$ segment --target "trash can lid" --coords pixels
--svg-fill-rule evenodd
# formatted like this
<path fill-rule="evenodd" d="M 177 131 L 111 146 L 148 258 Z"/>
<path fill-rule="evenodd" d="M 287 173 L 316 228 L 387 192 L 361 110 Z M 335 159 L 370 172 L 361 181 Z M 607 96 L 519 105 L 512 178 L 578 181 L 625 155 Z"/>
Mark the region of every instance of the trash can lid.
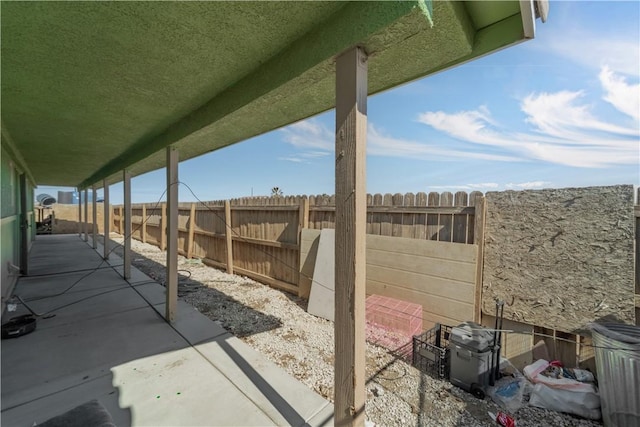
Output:
<path fill-rule="evenodd" d="M 483 352 L 489 348 L 493 339 L 493 333 L 488 330 L 483 326 L 471 321 L 467 321 L 451 329 L 450 342 L 470 348 L 477 352 Z"/>
<path fill-rule="evenodd" d="M 631 325 L 614 323 L 590 323 L 589 326 L 591 330 L 611 339 L 624 343 L 633 344 L 640 344 L 640 326 Z"/>

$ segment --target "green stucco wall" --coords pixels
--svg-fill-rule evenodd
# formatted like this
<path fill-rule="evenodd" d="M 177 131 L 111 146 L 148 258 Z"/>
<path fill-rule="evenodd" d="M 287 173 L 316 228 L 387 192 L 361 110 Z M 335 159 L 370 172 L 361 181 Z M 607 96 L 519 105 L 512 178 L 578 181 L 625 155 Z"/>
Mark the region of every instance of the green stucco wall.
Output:
<path fill-rule="evenodd" d="M 9 263 L 16 265 L 20 263 L 20 186 L 20 171 L 15 161 L 3 145 L 0 152 L 0 198 L 1 202 L 0 209 L 0 264 L 1 295 L 3 300 L 2 308 L 4 311 L 4 301 L 10 294 L 17 278 L 17 274 L 10 272 Z M 27 219 L 29 226 L 29 242 L 35 239 L 35 233 L 36 229 L 34 212 L 34 187 L 28 180 L 26 185 L 27 201 Z"/>
<path fill-rule="evenodd" d="M 16 276 L 9 274 L 8 263 L 17 264 L 19 261 L 19 231 L 18 227 L 19 179 L 18 172 L 13 160 L 9 155 L 7 151 L 2 147 L 0 158 L 0 173 L 1 201 L 0 212 L 1 216 L 0 223 L 0 267 L 1 295 L 4 300 L 8 295 L 15 284 Z"/>

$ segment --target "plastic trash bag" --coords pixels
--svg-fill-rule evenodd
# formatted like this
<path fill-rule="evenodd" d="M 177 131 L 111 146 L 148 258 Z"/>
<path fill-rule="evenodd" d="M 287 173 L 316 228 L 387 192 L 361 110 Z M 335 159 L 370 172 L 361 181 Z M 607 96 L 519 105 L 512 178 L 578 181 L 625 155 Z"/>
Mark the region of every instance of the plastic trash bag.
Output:
<path fill-rule="evenodd" d="M 535 384 L 533 388 L 529 402 L 529 405 L 572 414 L 591 419 L 601 419 L 600 403 L 600 399 L 596 386 L 590 383 L 585 383 L 569 378 L 555 378 L 551 376 L 546 376 L 542 374 L 549 366 L 549 362 L 541 359 L 524 368 L 524 374 L 528 378 Z"/>
<path fill-rule="evenodd" d="M 595 392 L 580 390 L 554 389 L 542 383 L 539 383 L 534 385 L 529 404 L 538 407 L 576 415 L 586 418 L 596 420 L 601 419 L 600 402 L 599 395 Z"/>
<path fill-rule="evenodd" d="M 507 412 L 514 413 L 523 406 L 523 399 L 528 382 L 524 377 L 504 377 L 496 382 L 495 386 L 490 387 L 487 389 L 487 393 L 495 403 L 504 408 Z"/>
<path fill-rule="evenodd" d="M 561 377 L 557 378 L 543 375 L 549 366 L 549 362 L 545 360 L 541 359 L 525 367 L 523 371 L 525 376 L 533 383 L 542 383 L 550 387 L 557 389 L 565 389 L 574 391 L 593 392 L 597 394 L 597 390 L 593 384 L 581 382 L 574 379 Z M 558 368 L 559 372 L 562 370 Z"/>

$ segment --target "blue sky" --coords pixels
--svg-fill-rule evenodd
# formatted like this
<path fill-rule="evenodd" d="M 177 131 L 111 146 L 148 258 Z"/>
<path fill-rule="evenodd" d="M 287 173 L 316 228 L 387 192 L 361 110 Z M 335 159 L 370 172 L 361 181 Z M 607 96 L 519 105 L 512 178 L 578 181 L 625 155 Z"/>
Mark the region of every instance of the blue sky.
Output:
<path fill-rule="evenodd" d="M 640 2 L 613 2 L 551 1 L 548 22 L 536 21 L 536 39 L 498 52 L 481 59 L 371 97 L 368 101 L 367 191 L 371 193 L 394 193 L 467 190 L 494 191 L 640 183 Z M 285 195 L 334 193 L 334 111 L 312 118 L 180 164 L 179 179 L 188 184 L 202 201 L 268 194 L 273 186 L 281 187 Z M 156 202 L 164 191 L 165 169 L 132 178 L 132 198 L 134 202 Z M 111 185 L 111 203 L 122 203 L 122 184 Z M 196 200 L 185 187 L 179 189 L 181 202 Z M 59 187 L 43 187 L 36 189 L 56 196 Z"/>

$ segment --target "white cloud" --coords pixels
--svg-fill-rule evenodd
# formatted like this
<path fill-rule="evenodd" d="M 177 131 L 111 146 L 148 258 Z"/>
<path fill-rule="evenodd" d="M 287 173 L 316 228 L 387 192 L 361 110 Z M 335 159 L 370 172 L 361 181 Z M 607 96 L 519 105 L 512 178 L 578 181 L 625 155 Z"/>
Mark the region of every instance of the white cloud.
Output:
<path fill-rule="evenodd" d="M 500 184 L 492 182 L 486 183 L 477 183 L 463 184 L 444 186 L 429 186 L 429 189 L 438 190 L 453 190 L 451 189 L 460 190 L 468 190 L 472 191 L 491 190 L 498 189 L 500 186 Z"/>
<path fill-rule="evenodd" d="M 606 65 L 600 72 L 599 77 L 601 83 L 606 93 L 604 100 L 608 102 L 621 112 L 633 118 L 637 121 L 640 121 L 640 83 L 634 85 L 628 84 L 625 78 L 614 74 Z"/>
<path fill-rule="evenodd" d="M 478 183 L 476 184 L 469 184 L 465 185 L 469 188 L 474 189 L 491 189 L 498 188 L 500 184 L 496 183 Z"/>
<path fill-rule="evenodd" d="M 636 164 L 638 160 L 640 137 L 640 130 L 637 125 L 625 126 L 618 125 L 599 119 L 592 114 L 592 105 L 580 103 L 583 92 L 560 91 L 555 93 L 530 94 L 521 101 L 521 109 L 526 115 L 525 122 L 533 126 L 530 132 L 522 133 L 499 128 L 486 108 L 481 107 L 476 110 L 453 113 L 437 112 L 427 112 L 419 115 L 418 120 L 423 123 L 454 138 L 473 144 L 497 147 L 509 154 L 525 158 L 578 167 L 603 167 L 613 165 Z M 626 83 L 613 73 L 607 72 L 603 84 L 606 93 L 605 98 L 620 110 L 629 108 L 632 103 L 623 97 L 621 86 Z M 606 89 L 610 82 L 614 89 Z"/>
<path fill-rule="evenodd" d="M 300 157 L 290 156 L 288 157 L 279 157 L 278 160 L 288 161 L 297 163 L 304 162 L 304 159 Z"/>
<path fill-rule="evenodd" d="M 591 114 L 591 106 L 586 104 L 576 104 L 584 95 L 583 91 L 577 92 L 561 91 L 554 93 L 548 93 L 532 94 L 526 97 L 521 104 L 521 109 L 528 116 L 526 122 L 531 123 L 539 133 L 554 137 L 564 139 L 566 143 L 583 144 L 594 143 L 599 145 L 602 141 L 600 136 L 584 131 L 591 131 L 608 133 L 614 135 L 638 135 L 638 129 L 614 125 L 598 119 Z M 610 144 L 615 145 L 612 139 Z M 623 139 L 620 144 L 625 144 Z"/>
<path fill-rule="evenodd" d="M 421 142 L 389 136 L 369 122 L 367 137 L 367 154 L 376 156 L 434 160 L 441 159 L 451 160 L 464 158 L 499 161 L 519 161 L 520 159 L 514 156 L 490 154 L 479 151 L 467 151 L 445 148 L 439 144 L 430 142 Z M 305 151 L 278 159 L 295 162 L 307 162 L 312 159 L 333 153 L 334 147 L 334 133 L 314 118 L 297 123 L 282 130 L 285 135 L 284 140 L 299 149 L 311 149 L 315 151 Z"/>
<path fill-rule="evenodd" d="M 334 147 L 334 136 L 333 132 L 314 119 L 308 119 L 294 124 L 281 130 L 284 134 L 284 140 L 289 143 L 298 148 L 308 149 L 312 149 L 316 152 L 320 151 L 331 151 Z"/>
<path fill-rule="evenodd" d="M 421 141 L 390 136 L 370 122 L 368 128 L 368 154 L 375 156 L 448 161 L 466 159 L 507 162 L 536 160 L 575 167 L 599 168 L 614 165 L 638 164 L 640 137 L 640 129 L 637 122 L 640 108 L 640 86 L 629 85 L 624 79 L 606 67 L 601 70 L 599 77 L 603 88 L 603 99 L 612 105 L 620 112 L 635 118 L 635 123 L 624 125 L 601 119 L 593 113 L 594 105 L 585 103 L 585 91 L 560 91 L 552 93 L 532 93 L 522 99 L 520 107 L 525 116 L 524 122 L 530 126 L 527 132 L 517 132 L 500 125 L 484 105 L 474 110 L 451 113 L 440 111 L 424 112 L 418 116 L 418 121 L 450 137 L 466 143 L 462 148 L 459 143 L 443 140 Z M 280 159 L 285 161 L 304 162 L 334 153 L 334 132 L 316 119 L 309 119 L 283 129 L 284 140 L 301 151 Z"/>
<path fill-rule="evenodd" d="M 548 52 L 570 60 L 587 67 L 599 69 L 606 65 L 617 72 L 632 76 L 640 76 L 640 45 L 636 36 L 631 31 L 625 36 L 619 35 L 613 38 L 608 34 L 597 34 L 592 31 L 587 31 L 563 28 L 562 33 L 549 33 L 546 38 L 547 42 L 543 43 L 532 44 L 533 49 L 543 49 Z M 619 30 L 618 34 L 625 34 Z"/>
<path fill-rule="evenodd" d="M 281 157 L 277 158 L 281 160 L 299 163 L 309 163 L 313 159 L 327 156 L 331 154 L 329 151 L 321 152 L 323 151 L 312 151 L 308 152 L 304 152 L 289 156 Z"/>
<path fill-rule="evenodd" d="M 529 181 L 531 182 L 515 183 L 508 183 L 504 186 L 509 189 L 513 188 L 524 189 L 534 189 L 541 188 L 547 185 L 551 184 L 551 182 L 545 181 Z"/>
<path fill-rule="evenodd" d="M 430 160 L 439 159 L 475 159 L 499 161 L 519 161 L 518 157 L 503 155 L 496 155 L 479 152 L 458 150 L 449 148 L 444 148 L 439 144 L 431 142 L 419 142 L 410 140 L 391 137 L 384 134 L 372 124 L 369 124 L 367 137 L 368 143 L 368 154 L 387 157 L 418 158 Z"/>

